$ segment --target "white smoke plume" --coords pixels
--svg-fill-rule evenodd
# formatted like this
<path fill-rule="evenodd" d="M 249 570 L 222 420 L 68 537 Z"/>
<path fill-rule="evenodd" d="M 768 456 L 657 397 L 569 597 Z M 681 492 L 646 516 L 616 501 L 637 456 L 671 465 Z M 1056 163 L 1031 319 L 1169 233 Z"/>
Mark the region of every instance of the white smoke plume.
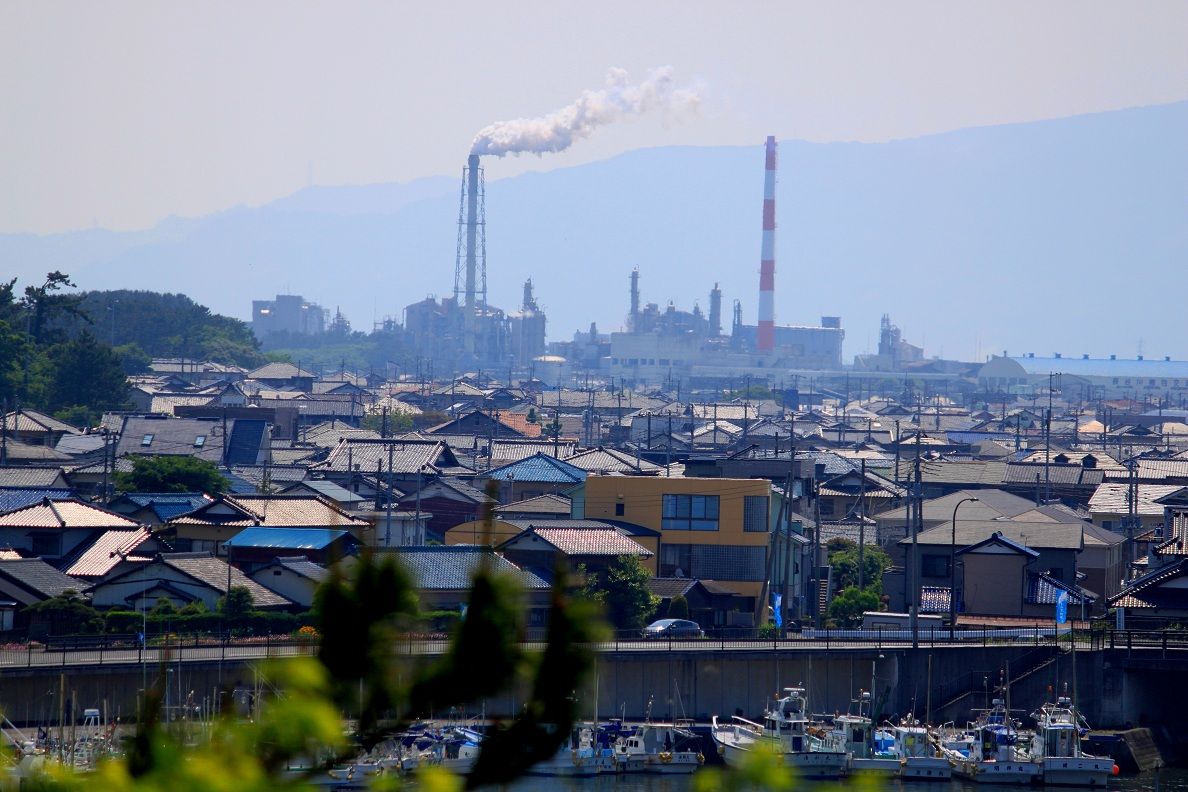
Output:
<path fill-rule="evenodd" d="M 584 139 L 599 127 L 627 117 L 655 111 L 672 114 L 696 111 L 700 102 L 700 96 L 695 88 L 674 86 L 671 66 L 652 69 L 645 80 L 633 86 L 627 72 L 620 68 L 610 69 L 603 89 L 585 91 L 572 103 L 543 117 L 496 122 L 483 129 L 475 136 L 471 154 L 502 156 L 507 154 L 561 152 L 578 140 Z"/>

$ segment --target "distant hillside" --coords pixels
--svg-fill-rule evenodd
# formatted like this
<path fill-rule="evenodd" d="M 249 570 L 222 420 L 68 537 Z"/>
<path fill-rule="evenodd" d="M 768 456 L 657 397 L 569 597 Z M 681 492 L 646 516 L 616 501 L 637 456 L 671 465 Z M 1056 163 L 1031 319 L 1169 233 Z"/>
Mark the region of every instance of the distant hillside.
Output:
<path fill-rule="evenodd" d="M 847 330 L 847 356 L 875 345 L 879 316 L 885 312 L 931 354 L 968 357 L 1002 350 L 1133 355 L 1188 357 L 1182 318 L 1162 292 L 1177 284 L 1188 256 L 1188 102 L 1042 122 L 975 129 L 882 144 L 820 144 L 786 141 L 780 145 L 776 310 L 779 323 L 813 323 L 822 315 L 840 315 Z M 645 300 L 689 307 L 720 281 L 727 303 L 740 298 L 745 322 L 755 321 L 763 158 L 761 140 L 751 147 L 644 149 L 589 165 L 499 180 L 500 161 L 486 161 L 490 301 L 505 308 L 516 308 L 522 281 L 531 276 L 550 318 L 549 336 L 557 340 L 596 320 L 602 330 L 622 325 L 630 269 L 638 265 Z M 346 314 L 358 330 L 426 295 L 452 292 L 458 187 L 453 178 L 440 177 L 401 185 L 313 188 L 259 208 L 239 208 L 198 219 L 172 220 L 148 232 L 0 236 L 3 270 L 32 279 L 53 268 L 69 272 L 82 288 L 133 288 L 184 293 L 215 311 L 247 318 L 251 299 L 291 290 Z"/>

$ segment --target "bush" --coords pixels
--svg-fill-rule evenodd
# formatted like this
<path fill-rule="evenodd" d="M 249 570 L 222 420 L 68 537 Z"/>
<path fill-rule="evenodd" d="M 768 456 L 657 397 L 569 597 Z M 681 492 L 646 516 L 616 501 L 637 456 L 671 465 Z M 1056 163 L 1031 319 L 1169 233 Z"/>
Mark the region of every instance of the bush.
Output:
<path fill-rule="evenodd" d="M 105 632 L 109 634 L 138 634 L 145 625 L 150 636 L 167 631 L 183 635 L 219 634 L 223 632 L 230 632 L 235 635 L 270 635 L 291 633 L 304 626 L 313 624 L 312 615 L 308 612 L 297 614 L 278 612 L 250 611 L 238 617 L 234 621 L 223 618 L 221 614 L 205 610 L 188 613 L 183 609 L 175 614 L 165 615 L 150 611 L 143 616 L 139 611 L 112 610 L 103 614 Z"/>

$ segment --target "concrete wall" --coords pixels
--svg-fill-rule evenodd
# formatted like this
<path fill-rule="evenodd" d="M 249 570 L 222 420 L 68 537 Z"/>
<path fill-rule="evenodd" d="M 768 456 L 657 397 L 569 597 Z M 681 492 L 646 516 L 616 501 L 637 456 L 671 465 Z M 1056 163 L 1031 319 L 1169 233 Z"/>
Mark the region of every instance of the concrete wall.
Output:
<path fill-rule="evenodd" d="M 602 653 L 597 657 L 597 674 L 577 695 L 582 715 L 644 717 L 651 699 L 653 718 L 688 716 L 700 720 L 740 713 L 752 719 L 761 716 L 766 700 L 786 686 L 805 686 L 813 713 L 845 712 L 861 689 L 869 689 L 874 670 L 876 711 L 883 716 L 913 712 L 923 719 L 930 703 L 933 723 L 968 721 L 972 710 L 984 706 L 1007 663 L 1018 664 L 1033 646 L 1014 646 L 812 652 L 790 650 Z M 1188 707 L 1188 690 L 1177 684 L 1184 674 L 1185 660 L 1126 660 L 1122 652 L 1078 652 L 1077 700 L 1092 727 L 1101 728 L 1182 723 Z M 19 724 L 36 724 L 56 720 L 59 673 L 64 673 L 67 694 L 78 708 L 106 706 L 110 717 L 131 718 L 146 680 L 151 685 L 160 668 L 153 666 L 5 670 L 0 677 L 0 711 Z M 217 689 L 255 686 L 253 664 L 205 662 L 173 664 L 170 697 L 194 691 L 196 701 L 214 696 Z M 1059 659 L 1028 675 L 1012 679 L 1012 707 L 1030 713 L 1072 679 L 1072 654 L 1064 653 Z M 936 693 L 929 703 L 929 680 L 936 691 L 952 680 L 963 681 L 985 675 L 991 692 L 975 691 L 944 711 Z M 507 716 L 517 711 L 527 692 L 522 689 L 485 701 L 488 716 Z"/>

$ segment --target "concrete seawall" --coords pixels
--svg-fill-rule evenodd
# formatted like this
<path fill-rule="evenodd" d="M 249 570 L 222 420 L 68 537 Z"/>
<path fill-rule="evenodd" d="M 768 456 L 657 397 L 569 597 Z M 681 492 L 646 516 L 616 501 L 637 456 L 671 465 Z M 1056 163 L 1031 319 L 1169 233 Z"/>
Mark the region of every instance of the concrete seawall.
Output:
<path fill-rule="evenodd" d="M 649 711 L 654 718 L 688 717 L 700 720 L 737 714 L 753 719 L 761 714 L 766 700 L 784 687 L 805 686 L 813 712 L 845 712 L 860 690 L 870 690 L 873 677 L 877 713 L 886 716 L 913 712 L 923 719 L 930 710 L 932 723 L 967 721 L 972 709 L 984 706 L 1009 663 L 1012 677 L 1012 707 L 1030 712 L 1054 691 L 1072 683 L 1072 656 L 1026 646 L 1003 645 L 924 648 L 810 650 L 782 647 L 778 649 L 604 652 L 597 655 L 596 676 L 577 694 L 582 715 L 644 717 Z M 1142 660 L 1120 658 L 1117 653 L 1081 651 L 1077 655 L 1077 699 L 1091 724 L 1100 728 L 1181 724 L 1188 709 L 1188 690 L 1178 683 L 1185 671 L 1185 661 L 1161 661 L 1148 668 Z M 0 710 L 17 723 L 42 723 L 57 720 L 59 675 L 63 673 L 66 696 L 81 708 L 106 706 L 109 716 L 131 717 L 147 680 L 151 685 L 160 668 L 129 664 L 4 670 L 0 675 Z M 173 663 L 169 678 L 171 703 L 193 694 L 195 704 L 217 700 L 217 691 L 226 688 L 252 689 L 256 681 L 255 664 L 241 661 Z M 488 715 L 514 714 L 527 692 L 520 690 L 484 702 Z"/>

